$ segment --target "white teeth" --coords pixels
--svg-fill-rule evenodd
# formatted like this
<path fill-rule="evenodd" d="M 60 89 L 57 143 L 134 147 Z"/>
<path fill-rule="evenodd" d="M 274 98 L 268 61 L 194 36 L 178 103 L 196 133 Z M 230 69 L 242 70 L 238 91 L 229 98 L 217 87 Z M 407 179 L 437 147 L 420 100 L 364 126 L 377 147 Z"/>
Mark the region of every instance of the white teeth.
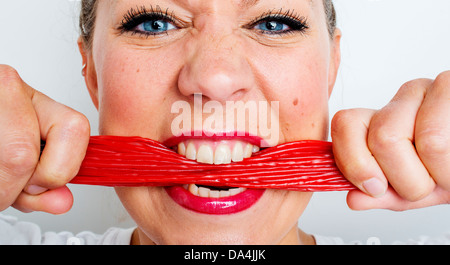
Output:
<path fill-rule="evenodd" d="M 244 155 L 244 151 L 241 143 L 240 142 L 236 142 L 233 149 L 232 156 L 232 161 L 234 162 L 238 162 L 243 161 Z"/>
<path fill-rule="evenodd" d="M 182 155 L 183 156 L 187 155 L 186 154 L 186 147 L 184 143 L 182 142 L 178 144 L 178 154 Z"/>
<path fill-rule="evenodd" d="M 192 140 L 188 141 L 179 143 L 177 149 L 178 154 L 186 157 L 187 159 L 194 160 L 200 163 L 213 164 L 219 165 L 222 164 L 228 164 L 232 162 L 239 162 L 251 157 L 253 153 L 259 152 L 260 148 L 249 143 L 239 141 L 235 141 L 230 144 L 226 142 L 214 143 L 206 143 L 202 142 L 198 143 Z"/>
<path fill-rule="evenodd" d="M 215 190 L 204 187 L 198 187 L 197 185 L 193 184 L 189 184 L 188 186 L 183 184 L 183 188 L 187 189 L 190 193 L 196 196 L 208 198 L 220 198 L 233 196 L 245 191 L 247 189 L 243 188 L 232 188 L 228 190 Z"/>
<path fill-rule="evenodd" d="M 220 190 L 219 193 L 219 197 L 227 197 L 231 196 L 230 191 L 228 190 Z"/>
<path fill-rule="evenodd" d="M 255 153 L 260 151 L 260 147 L 256 146 L 253 146 L 252 151 L 254 153 Z"/>
<path fill-rule="evenodd" d="M 248 158 L 252 156 L 253 147 L 254 146 L 250 144 L 246 144 L 244 151 L 244 158 Z"/>
<path fill-rule="evenodd" d="M 201 163 L 212 164 L 213 164 L 213 155 L 214 155 L 213 151 L 211 147 L 207 145 L 201 145 L 197 153 L 197 162 Z"/>
<path fill-rule="evenodd" d="M 214 164 L 227 164 L 231 163 L 231 152 L 229 146 L 224 144 L 220 144 L 216 149 L 215 151 L 214 160 Z"/>
<path fill-rule="evenodd" d="M 201 197 L 209 197 L 209 193 L 210 189 L 203 187 L 199 187 L 198 190 L 198 196 Z"/>
<path fill-rule="evenodd" d="M 219 198 L 219 190 L 210 190 L 209 193 L 209 197 L 212 198 Z"/>
<path fill-rule="evenodd" d="M 190 142 L 192 143 L 189 143 L 186 150 L 186 154 L 185 154 L 187 159 L 194 160 L 196 160 L 197 154 L 196 149 L 194 143 Z"/>
<path fill-rule="evenodd" d="M 234 188 L 229 190 L 230 194 L 230 196 L 233 196 L 240 193 L 244 190 L 246 189 L 243 188 Z"/>
<path fill-rule="evenodd" d="M 197 186 L 194 184 L 190 184 L 188 187 L 189 192 L 193 194 L 194 195 L 198 195 L 198 186 Z"/>

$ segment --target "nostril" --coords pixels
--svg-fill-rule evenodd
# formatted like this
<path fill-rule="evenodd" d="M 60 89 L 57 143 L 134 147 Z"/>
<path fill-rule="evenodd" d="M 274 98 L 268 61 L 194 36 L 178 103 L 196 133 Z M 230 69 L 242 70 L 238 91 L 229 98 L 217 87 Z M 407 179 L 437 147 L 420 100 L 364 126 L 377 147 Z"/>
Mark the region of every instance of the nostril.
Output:
<path fill-rule="evenodd" d="M 240 53 L 227 54 L 223 53 L 224 49 L 215 50 L 205 49 L 196 52 L 183 66 L 178 77 L 178 89 L 184 96 L 189 97 L 195 94 L 202 94 L 207 101 L 217 101 L 221 103 L 232 100 L 239 100 L 244 97 L 248 90 L 255 86 L 255 79 L 253 73 L 249 64 Z"/>

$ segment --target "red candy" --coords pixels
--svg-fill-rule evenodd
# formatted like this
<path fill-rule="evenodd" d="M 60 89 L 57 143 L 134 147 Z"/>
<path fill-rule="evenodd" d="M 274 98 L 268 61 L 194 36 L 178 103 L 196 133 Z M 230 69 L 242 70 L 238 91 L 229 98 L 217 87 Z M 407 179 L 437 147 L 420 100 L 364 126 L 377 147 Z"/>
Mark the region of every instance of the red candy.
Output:
<path fill-rule="evenodd" d="M 315 192 L 320 191 L 339 191 L 356 189 L 353 185 L 344 178 L 335 163 L 332 151 L 331 143 L 322 141 L 306 141 L 292 142 L 265 149 L 257 153 L 241 162 L 221 165 L 202 164 L 195 161 L 189 160 L 158 142 L 148 139 L 137 137 L 93 136 L 90 141 L 86 156 L 78 174 L 70 183 L 77 184 L 112 186 L 170 186 L 194 183 L 199 185 L 240 187 L 262 189 L 280 189 Z"/>

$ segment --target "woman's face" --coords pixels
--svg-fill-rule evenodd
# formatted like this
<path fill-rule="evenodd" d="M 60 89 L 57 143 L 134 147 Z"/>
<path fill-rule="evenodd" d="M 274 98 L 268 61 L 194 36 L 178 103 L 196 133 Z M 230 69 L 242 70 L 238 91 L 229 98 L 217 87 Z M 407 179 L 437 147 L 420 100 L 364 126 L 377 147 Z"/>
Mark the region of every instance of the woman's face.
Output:
<path fill-rule="evenodd" d="M 207 162 L 228 163 L 245 155 L 247 144 L 258 145 L 256 139 L 263 139 L 274 144 L 306 139 L 326 140 L 328 128 L 328 99 L 333 86 L 339 62 L 339 35 L 329 38 L 322 0 L 256 0 L 212 1 L 189 0 L 121 0 L 111 1 L 99 0 L 92 50 L 83 56 L 87 65 L 86 83 L 100 116 L 100 133 L 108 135 L 141 136 L 163 142 L 172 138 L 171 145 L 180 144 L 178 151 L 192 159 L 202 159 Z M 266 190 L 262 193 L 245 191 L 232 197 L 230 187 L 222 187 L 223 200 L 236 205 L 227 211 L 212 194 L 217 194 L 214 188 L 205 188 L 189 185 L 186 190 L 182 187 L 169 189 L 159 187 L 115 188 L 126 209 L 137 223 L 141 243 L 172 244 L 253 244 L 302 243 L 303 237 L 297 228 L 297 222 L 312 194 L 281 190 Z M 252 137 L 240 137 L 235 133 L 233 137 L 213 139 L 200 137 L 173 138 L 172 121 L 179 115 L 171 110 L 175 102 L 183 101 L 194 107 L 195 95 L 202 94 L 202 104 L 213 101 L 225 106 L 226 102 L 279 102 L 278 115 L 269 122 L 276 127 L 278 136 L 274 142 L 258 132 Z M 234 150 L 238 143 L 243 144 L 244 154 Z M 204 122 L 213 114 L 203 114 L 200 122 Z"/>

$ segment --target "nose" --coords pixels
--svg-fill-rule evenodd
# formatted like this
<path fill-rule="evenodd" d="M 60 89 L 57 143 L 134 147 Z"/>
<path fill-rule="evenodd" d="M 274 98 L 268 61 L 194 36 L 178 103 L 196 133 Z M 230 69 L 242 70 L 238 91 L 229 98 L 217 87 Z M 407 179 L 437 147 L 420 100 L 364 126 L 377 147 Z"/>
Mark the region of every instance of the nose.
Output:
<path fill-rule="evenodd" d="M 185 65 L 182 68 L 179 76 L 178 87 L 181 93 L 186 96 L 191 96 L 195 94 L 201 94 L 210 100 L 214 100 L 223 103 L 228 100 L 234 100 L 241 99 L 254 85 L 254 80 L 250 65 L 244 55 L 243 48 L 239 37 L 230 30 L 211 29 L 200 31 L 189 40 L 186 46 L 187 57 Z"/>

